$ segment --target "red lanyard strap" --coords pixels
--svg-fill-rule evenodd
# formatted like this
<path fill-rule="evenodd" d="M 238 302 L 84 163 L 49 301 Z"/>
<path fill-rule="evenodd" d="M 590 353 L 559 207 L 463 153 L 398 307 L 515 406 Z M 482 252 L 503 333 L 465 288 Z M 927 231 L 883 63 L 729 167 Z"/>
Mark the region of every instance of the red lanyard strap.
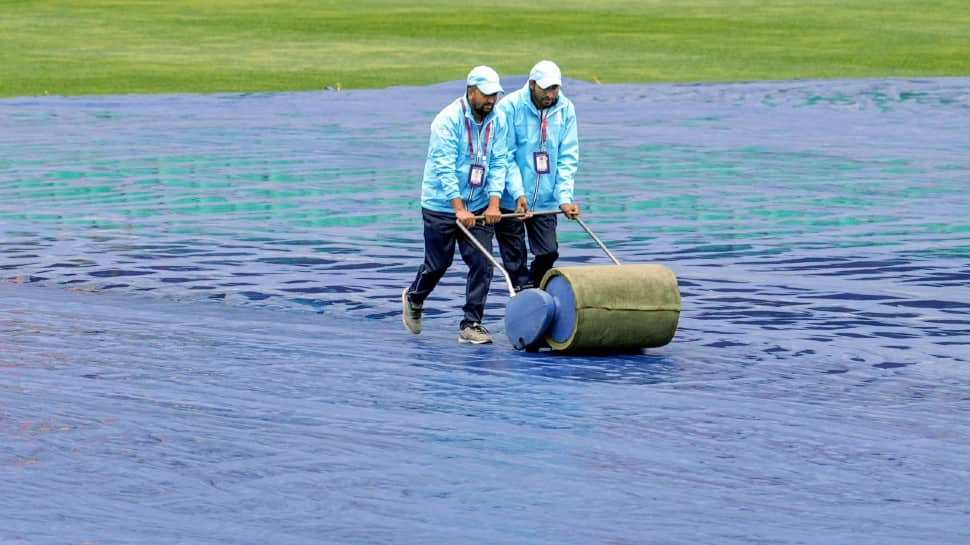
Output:
<path fill-rule="evenodd" d="M 545 144 L 547 140 L 547 121 L 546 110 L 542 110 L 540 113 L 540 146 L 544 148 Z"/>
<path fill-rule="evenodd" d="M 471 126 L 467 114 L 466 107 L 464 101 L 460 102 L 463 112 L 463 118 L 465 123 L 468 140 L 469 154 L 473 159 L 475 156 L 472 135 Z M 487 156 L 488 144 L 489 144 L 492 126 L 490 121 L 485 128 L 486 129 L 485 140 L 482 152 L 483 158 Z"/>

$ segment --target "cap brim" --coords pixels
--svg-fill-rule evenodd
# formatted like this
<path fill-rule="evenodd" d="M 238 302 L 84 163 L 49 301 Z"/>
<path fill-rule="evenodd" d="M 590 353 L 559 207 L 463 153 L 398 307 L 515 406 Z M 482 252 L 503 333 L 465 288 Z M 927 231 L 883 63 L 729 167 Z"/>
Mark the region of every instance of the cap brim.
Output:
<path fill-rule="evenodd" d="M 543 78 L 545 79 L 535 80 L 537 85 L 543 89 L 547 89 L 552 86 L 561 86 L 561 80 L 558 78 Z"/>
<path fill-rule="evenodd" d="M 499 84 L 491 83 L 484 83 L 477 86 L 477 87 L 482 93 L 486 95 L 490 95 L 495 94 L 500 92 L 504 92 L 504 90 Z"/>

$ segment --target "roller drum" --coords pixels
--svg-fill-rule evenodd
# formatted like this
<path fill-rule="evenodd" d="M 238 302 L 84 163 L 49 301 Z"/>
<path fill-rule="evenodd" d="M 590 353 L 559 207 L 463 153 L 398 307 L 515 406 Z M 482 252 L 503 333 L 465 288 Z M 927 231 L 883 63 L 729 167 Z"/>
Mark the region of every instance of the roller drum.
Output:
<path fill-rule="evenodd" d="M 676 333 L 681 307 L 681 298 L 676 277 L 670 269 L 660 264 L 623 264 L 616 265 L 560 267 L 549 270 L 540 283 L 540 288 L 550 294 L 556 303 L 556 312 L 545 335 L 545 341 L 554 351 L 619 351 L 663 346 L 670 342 Z"/>

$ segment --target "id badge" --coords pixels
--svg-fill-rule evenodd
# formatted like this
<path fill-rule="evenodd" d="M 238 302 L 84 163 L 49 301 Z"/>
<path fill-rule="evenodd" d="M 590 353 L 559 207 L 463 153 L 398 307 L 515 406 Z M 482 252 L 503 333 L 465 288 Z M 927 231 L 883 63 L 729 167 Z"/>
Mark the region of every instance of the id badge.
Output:
<path fill-rule="evenodd" d="M 534 152 L 534 162 L 535 170 L 537 174 L 547 174 L 550 172 L 549 161 L 549 157 L 548 152 L 542 151 Z"/>
<path fill-rule="evenodd" d="M 471 165 L 469 173 L 468 182 L 469 187 L 479 187 L 483 185 L 485 174 L 485 169 L 483 165 Z"/>

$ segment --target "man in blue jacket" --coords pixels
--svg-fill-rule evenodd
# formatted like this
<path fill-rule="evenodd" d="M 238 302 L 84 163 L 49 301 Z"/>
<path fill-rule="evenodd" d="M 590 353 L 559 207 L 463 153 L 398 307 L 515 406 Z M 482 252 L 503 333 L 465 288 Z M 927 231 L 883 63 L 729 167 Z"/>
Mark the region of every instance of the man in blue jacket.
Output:
<path fill-rule="evenodd" d="M 459 342 L 477 344 L 491 343 L 492 339 L 482 324 L 484 310 L 493 272 L 492 262 L 459 230 L 457 222 L 461 222 L 484 248 L 491 252 L 495 225 L 501 218 L 499 202 L 505 186 L 508 136 L 503 120 L 493 111 L 502 90 L 498 74 L 488 66 L 476 66 L 467 76 L 465 94 L 444 108 L 433 120 L 422 186 L 421 201 L 425 247 L 424 260 L 413 282 L 402 293 L 403 321 L 408 330 L 415 334 L 421 333 L 423 304 L 452 263 L 457 242 L 462 258 L 469 268 L 466 280 L 464 315 L 460 323 Z M 476 216 L 483 216 L 483 221 L 476 220 Z"/>
<path fill-rule="evenodd" d="M 507 185 L 500 204 L 503 213 L 516 212 L 560 210 L 571 220 L 581 213 L 573 197 L 574 177 L 578 167 L 579 152 L 575 106 L 561 91 L 561 71 L 555 63 L 543 59 L 532 68 L 526 86 L 503 97 L 497 108 L 508 124 L 509 152 Z M 495 227 L 501 256 L 515 288 L 537 287 L 545 274 L 559 257 L 556 234 L 557 214 L 502 219 Z M 530 267 L 526 245 L 526 233 L 531 251 L 535 257 Z"/>

